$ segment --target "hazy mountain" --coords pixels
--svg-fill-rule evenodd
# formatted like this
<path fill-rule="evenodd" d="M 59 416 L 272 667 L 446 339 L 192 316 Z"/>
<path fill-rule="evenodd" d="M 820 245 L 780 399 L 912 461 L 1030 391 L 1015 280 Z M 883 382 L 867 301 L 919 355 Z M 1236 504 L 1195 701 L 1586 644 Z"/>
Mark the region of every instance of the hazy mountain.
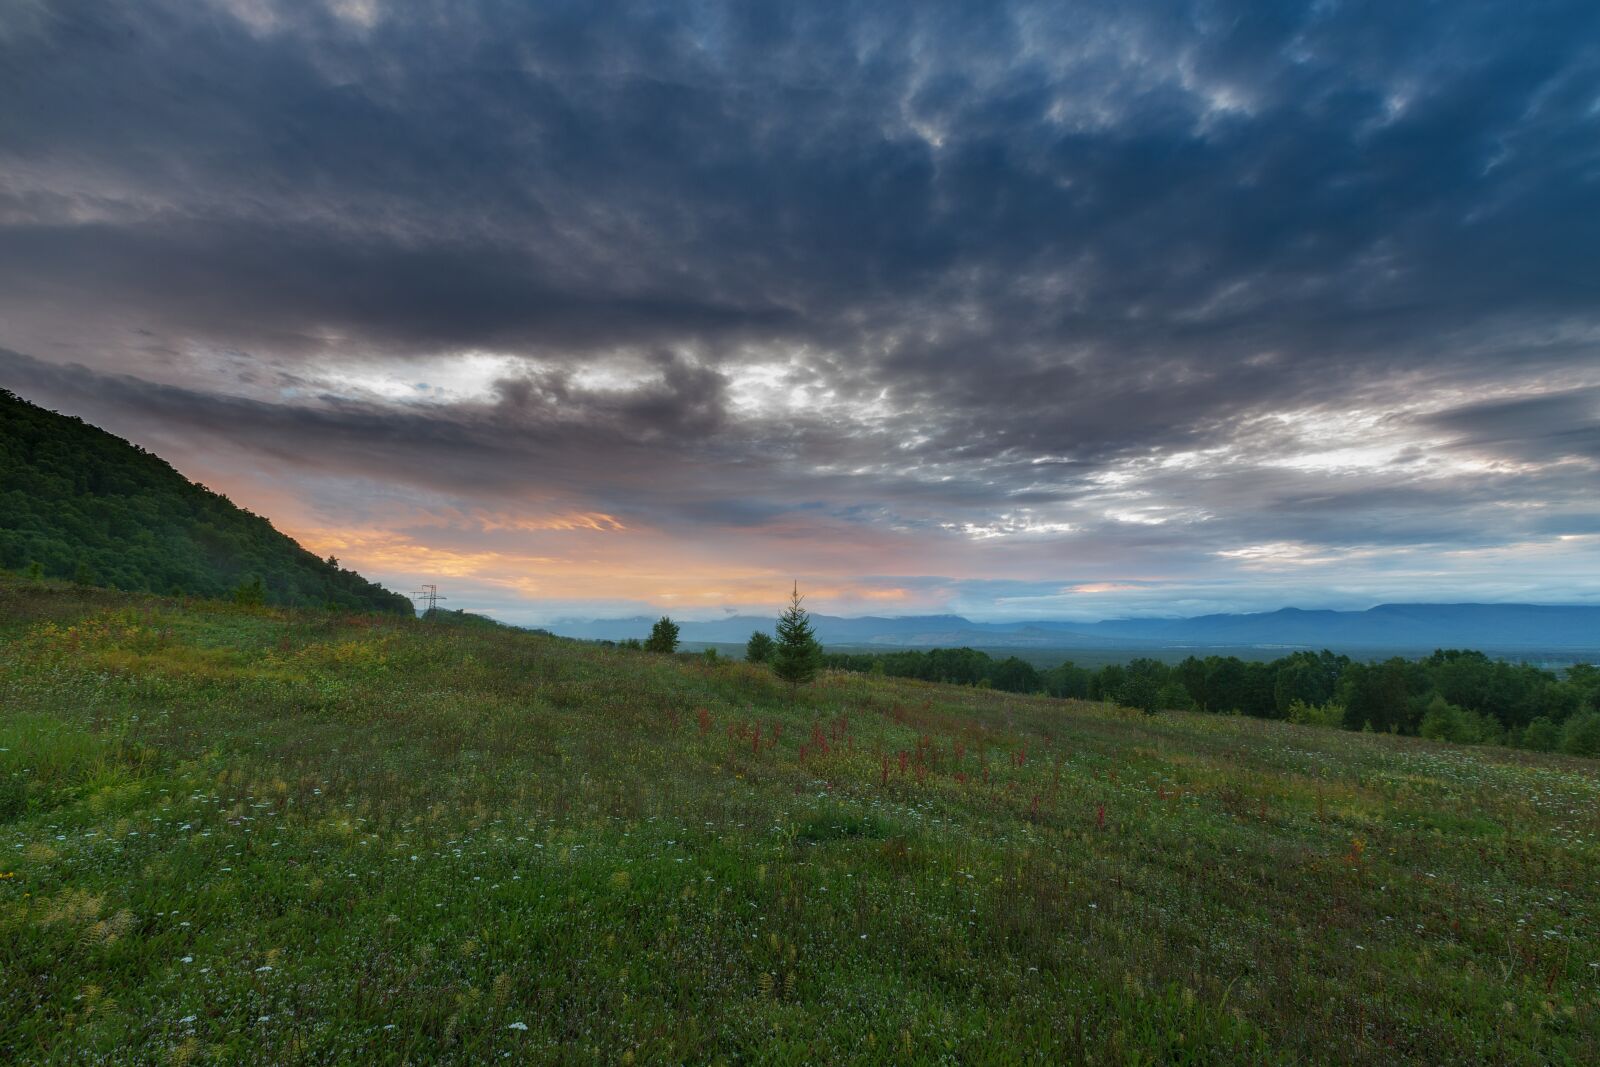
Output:
<path fill-rule="evenodd" d="M 826 644 L 843 645 L 1098 648 L 1253 646 L 1359 649 L 1459 647 L 1506 649 L 1600 649 L 1600 606 L 1554 606 L 1515 604 L 1385 604 L 1363 611 L 1283 609 L 1267 613 L 1217 614 L 1186 618 L 1117 619 L 1086 623 L 1044 620 L 1004 623 L 979 623 L 955 615 L 850 618 L 813 614 L 819 638 Z M 774 619 L 762 616 L 734 616 L 720 620 L 680 622 L 682 640 L 694 642 L 743 642 L 755 628 L 771 631 Z M 552 631 L 569 636 L 616 640 L 645 636 L 655 617 L 640 616 L 620 619 L 561 619 L 551 625 Z"/>
<path fill-rule="evenodd" d="M 1291 608 L 1259 614 L 1221 614 L 1182 619 L 1109 620 L 1081 629 L 1097 635 L 1156 641 L 1165 644 L 1259 644 L 1367 648 L 1401 647 L 1572 648 L 1600 646 L 1600 606 L 1470 604 L 1385 604 L 1363 611 L 1306 610 Z"/>

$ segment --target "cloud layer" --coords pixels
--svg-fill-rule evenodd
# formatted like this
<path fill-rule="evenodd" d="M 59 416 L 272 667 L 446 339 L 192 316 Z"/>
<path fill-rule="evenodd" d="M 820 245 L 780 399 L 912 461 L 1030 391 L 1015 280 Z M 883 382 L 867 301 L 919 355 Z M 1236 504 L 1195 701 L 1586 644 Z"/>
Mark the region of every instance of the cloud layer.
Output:
<path fill-rule="evenodd" d="M 797 574 L 834 610 L 1069 616 L 1429 599 L 1595 599 L 1600 582 L 1600 10 L 1591 3 L 1404 5 L 1337 3 L 646 4 L 153 2 L 11 3 L 0 18 L 0 383 L 141 441 L 322 549 L 399 585 L 436 578 L 510 618 L 665 604 L 704 612 L 774 600 Z"/>

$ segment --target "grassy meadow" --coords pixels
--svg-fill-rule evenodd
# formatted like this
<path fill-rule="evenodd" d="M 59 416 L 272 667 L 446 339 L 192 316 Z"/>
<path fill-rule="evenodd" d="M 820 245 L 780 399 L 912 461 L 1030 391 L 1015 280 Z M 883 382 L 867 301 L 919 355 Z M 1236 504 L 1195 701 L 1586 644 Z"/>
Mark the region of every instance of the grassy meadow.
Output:
<path fill-rule="evenodd" d="M 498 628 L 196 604 L 0 578 L 0 1063 L 400 1063 L 1600 1063 L 1600 763 L 1185 712 L 1146 717 L 1124 709 L 854 674 L 826 674 L 794 703 L 763 667 L 606 649 Z"/>

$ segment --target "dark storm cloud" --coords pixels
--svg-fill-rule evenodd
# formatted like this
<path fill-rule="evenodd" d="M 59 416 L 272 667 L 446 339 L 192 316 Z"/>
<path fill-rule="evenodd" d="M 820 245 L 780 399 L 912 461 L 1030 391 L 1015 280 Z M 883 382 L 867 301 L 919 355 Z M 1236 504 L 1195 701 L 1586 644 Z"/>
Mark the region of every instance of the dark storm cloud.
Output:
<path fill-rule="evenodd" d="M 1067 352 L 1164 362 L 1275 349 L 1371 356 L 1406 326 L 1437 328 L 1459 314 L 1590 311 L 1600 286 L 1594 267 L 1596 135 L 1596 9 L 1578 2 L 1510 16 L 1501 5 L 1456 5 L 1424 14 L 1356 5 L 1044 6 L 879 5 L 754 14 L 712 6 L 382 5 L 369 31 L 312 6 L 287 5 L 261 30 L 200 5 L 69 5 L 11 48 L 3 142 L 13 163 L 3 275 L 14 286 L 74 285 L 157 315 L 168 330 L 349 331 L 391 344 L 604 345 L 715 334 L 733 328 L 884 343 L 897 376 L 970 365 L 976 344 L 1053 365 Z"/>
<path fill-rule="evenodd" d="M 672 474 L 681 457 L 652 447 L 656 439 L 701 426 L 716 387 L 696 372 L 670 366 L 662 389 L 616 397 L 585 392 L 557 375 L 542 381 L 524 379 L 503 383 L 500 403 L 433 412 L 395 409 L 378 403 L 327 396 L 297 404 L 273 403 L 149 382 L 133 376 L 100 374 L 81 366 L 50 364 L 0 348 L 0 383 L 28 395 L 60 396 L 74 410 L 88 409 L 110 424 L 119 412 L 136 412 L 146 423 L 171 427 L 271 456 L 286 465 L 397 481 L 442 490 L 480 490 L 511 497 L 526 489 L 595 489 L 603 494 L 609 484 L 631 494 L 651 493 L 651 481 L 679 482 Z"/>
<path fill-rule="evenodd" d="M 1454 445 L 1459 448 L 1513 456 L 1537 463 L 1572 458 L 1600 461 L 1600 389 L 1590 387 L 1506 400 L 1485 401 L 1435 413 L 1425 420 L 1428 424 L 1458 435 Z"/>
<path fill-rule="evenodd" d="M 1140 3 L 274 3 L 267 0 L 54 4 L 0 3 L 0 345 L 0 375 L 82 410 L 223 438 L 294 465 L 502 496 L 556 491 L 683 525 L 755 527 L 791 512 L 933 538 L 1074 530 L 1151 554 L 1282 543 L 1476 546 L 1592 530 L 1600 263 L 1600 15 L 1596 4 Z M 355 369 L 429 386 L 438 361 L 480 351 L 504 361 L 493 380 L 433 404 L 399 403 L 348 386 Z M 1339 434 L 1394 443 L 1388 454 L 1314 456 Z"/>
<path fill-rule="evenodd" d="M 364 340 L 411 350 L 432 346 L 589 344 L 602 323 L 607 343 L 643 343 L 747 327 L 771 329 L 792 315 L 772 305 L 719 305 L 686 293 L 589 291 L 523 252 L 491 243 L 455 243 L 447 237 L 420 247 L 382 235 L 329 233 L 323 226 L 218 220 L 163 222 L 10 227 L 0 253 L 0 271 L 22 295 L 62 278 L 105 291 L 113 303 L 137 309 L 166 330 L 298 346 L 317 346 L 319 331 L 356 329 Z"/>

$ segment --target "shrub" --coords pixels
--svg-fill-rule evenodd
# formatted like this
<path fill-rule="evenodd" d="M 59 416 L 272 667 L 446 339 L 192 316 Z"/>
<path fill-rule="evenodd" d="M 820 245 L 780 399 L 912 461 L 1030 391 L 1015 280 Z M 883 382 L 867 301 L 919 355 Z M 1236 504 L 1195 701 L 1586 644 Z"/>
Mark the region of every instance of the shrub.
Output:
<path fill-rule="evenodd" d="M 1458 729 L 1460 709 L 1444 701 L 1442 697 L 1436 696 L 1428 706 L 1420 724 L 1418 732 L 1424 738 L 1436 740 L 1455 740 L 1454 735 Z"/>
<path fill-rule="evenodd" d="M 771 658 L 775 647 L 775 643 L 772 637 L 763 631 L 754 631 L 746 644 L 746 661 L 753 663 L 767 663 Z"/>
<path fill-rule="evenodd" d="M 1469 710 L 1464 713 L 1464 730 L 1466 734 L 1461 740 L 1465 743 L 1488 744 L 1507 744 L 1507 734 L 1505 728 L 1493 716 L 1474 710 Z"/>
<path fill-rule="evenodd" d="M 1185 687 L 1175 682 L 1170 682 L 1160 689 L 1158 696 L 1159 706 L 1164 709 L 1179 710 L 1192 710 L 1194 705 L 1193 700 Z"/>
<path fill-rule="evenodd" d="M 1143 673 L 1130 675 L 1117 690 L 1116 697 L 1117 702 L 1125 706 L 1137 709 L 1148 715 L 1154 715 L 1160 708 L 1160 690 L 1153 678 Z"/>
<path fill-rule="evenodd" d="M 265 603 L 265 587 L 261 577 L 257 575 L 243 582 L 233 590 L 232 598 L 235 604 L 247 607 L 259 607 Z"/>
<path fill-rule="evenodd" d="M 1562 732 L 1560 748 L 1562 752 L 1572 755 L 1595 757 L 1600 755 L 1600 711 L 1587 711 L 1574 716 L 1568 720 Z"/>
<path fill-rule="evenodd" d="M 1301 699 L 1295 699 L 1290 702 L 1287 713 L 1288 721 L 1296 724 L 1335 728 L 1344 727 L 1346 711 L 1344 706 L 1332 701 L 1321 704 L 1311 704 Z"/>
<path fill-rule="evenodd" d="M 646 651 L 661 653 L 671 653 L 675 651 L 679 642 L 679 626 L 667 616 L 663 616 L 654 625 L 644 645 Z"/>
<path fill-rule="evenodd" d="M 1435 695 L 1424 713 L 1418 732 L 1422 737 L 1464 744 L 1498 743 L 1504 739 L 1504 731 L 1498 722 L 1489 716 L 1450 704 L 1441 696 Z"/>
<path fill-rule="evenodd" d="M 1531 721 L 1522 735 L 1521 746 L 1536 751 L 1547 752 L 1554 751 L 1561 742 L 1561 730 L 1548 716 L 1540 716 Z"/>

